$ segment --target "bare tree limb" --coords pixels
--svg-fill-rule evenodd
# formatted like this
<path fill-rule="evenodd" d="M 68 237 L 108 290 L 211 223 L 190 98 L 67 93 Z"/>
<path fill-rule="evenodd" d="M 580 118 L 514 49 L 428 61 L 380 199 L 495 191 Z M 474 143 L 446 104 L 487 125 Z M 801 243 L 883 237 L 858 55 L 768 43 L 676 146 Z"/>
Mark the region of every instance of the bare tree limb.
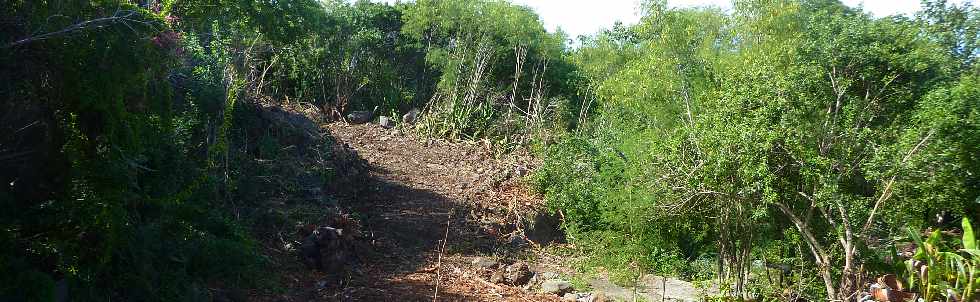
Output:
<path fill-rule="evenodd" d="M 150 23 L 133 18 L 138 12 L 131 10 L 119 10 L 111 16 L 89 20 L 77 23 L 60 30 L 41 34 L 36 34 L 4 45 L 3 48 L 10 48 L 34 42 L 41 41 L 74 32 L 92 28 L 97 29 L 102 28 L 108 25 L 119 23 L 123 24 L 135 33 L 138 31 L 129 24 L 141 24 L 150 27 Z"/>
<path fill-rule="evenodd" d="M 870 228 L 871 224 L 876 213 L 882 203 L 891 197 L 892 193 L 892 187 L 898 175 L 893 175 L 886 184 L 882 192 L 882 193 L 876 201 L 874 206 L 871 211 L 868 218 L 861 231 L 862 237 L 867 233 Z M 900 163 L 903 164 L 910 160 L 913 154 L 919 150 L 931 137 L 934 133 L 934 130 L 930 130 L 928 134 L 923 139 L 907 153 Z"/>

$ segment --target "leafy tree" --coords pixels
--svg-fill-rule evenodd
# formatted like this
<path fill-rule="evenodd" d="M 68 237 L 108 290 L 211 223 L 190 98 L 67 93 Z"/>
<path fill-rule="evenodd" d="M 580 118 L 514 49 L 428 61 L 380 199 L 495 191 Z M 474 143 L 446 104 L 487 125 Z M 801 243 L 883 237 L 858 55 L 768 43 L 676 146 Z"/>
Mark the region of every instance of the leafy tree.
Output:
<path fill-rule="evenodd" d="M 612 232 L 625 239 L 612 245 L 635 246 L 635 260 L 661 270 L 685 271 L 684 267 L 664 268 L 659 260 L 672 255 L 692 259 L 703 253 L 717 254 L 719 276 L 731 280 L 735 294 L 748 292 L 744 283 L 752 259 L 776 242 L 798 241 L 822 280 L 827 298 L 855 300 L 860 276 L 877 267 L 882 239 L 896 235 L 907 224 L 922 225 L 940 209 L 966 215 L 976 210 L 975 176 L 967 171 L 977 170 L 974 150 L 957 146 L 974 145 L 977 134 L 972 122 L 976 97 L 962 85 L 976 76 L 963 68 L 972 57 L 934 31 L 922 31 L 920 21 L 897 17 L 875 19 L 834 1 L 739 1 L 730 15 L 711 9 L 668 9 L 663 2 L 647 2 L 644 20 L 632 30 L 638 37 L 639 55 L 617 62 L 587 61 L 584 66 L 593 76 L 599 111 L 585 137 L 552 146 L 539 176 L 539 187 L 557 210 L 564 211 L 572 230 L 582 236 Z M 589 56 L 611 48 L 607 44 L 593 43 L 577 52 Z M 693 250 L 679 243 L 678 238 L 698 238 Z M 789 227 L 795 230 L 789 234 L 776 231 Z M 589 147 L 571 147 L 572 141 Z M 583 188 L 588 182 L 599 188 Z"/>

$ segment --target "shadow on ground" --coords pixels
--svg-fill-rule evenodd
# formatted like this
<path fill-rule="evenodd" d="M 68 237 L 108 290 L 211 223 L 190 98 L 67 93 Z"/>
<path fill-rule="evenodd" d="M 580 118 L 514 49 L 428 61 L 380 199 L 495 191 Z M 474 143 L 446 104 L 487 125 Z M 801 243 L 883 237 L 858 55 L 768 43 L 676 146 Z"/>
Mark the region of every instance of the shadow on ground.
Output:
<path fill-rule="evenodd" d="M 521 288 L 487 283 L 487 269 L 473 269 L 474 256 L 495 256 L 507 259 L 518 259 L 529 247 L 525 241 L 513 240 L 515 208 L 531 204 L 501 193 L 498 186 L 486 185 L 499 175 L 496 162 L 477 146 L 442 143 L 420 143 L 409 136 L 371 126 L 322 125 L 316 132 L 300 117 L 275 111 L 265 115 L 268 120 L 280 121 L 305 133 L 317 132 L 319 139 L 313 149 L 329 152 L 305 152 L 316 157 L 305 162 L 283 161 L 292 169 L 276 170 L 277 175 L 315 175 L 322 170 L 333 171 L 326 183 L 312 185 L 302 177 L 296 182 L 302 192 L 300 198 L 287 197 L 269 204 L 267 211 L 283 212 L 284 220 L 262 233 L 265 253 L 278 273 L 280 290 L 254 294 L 255 301 L 432 301 L 438 284 L 440 301 L 460 301 L 513 300 L 527 296 Z M 342 269 L 324 271 L 315 271 L 303 265 L 297 249 L 300 238 L 292 229 L 296 222 L 330 225 L 331 213 L 348 213 L 357 226 L 351 245 L 343 248 Z"/>
<path fill-rule="evenodd" d="M 354 276 L 348 286 L 360 289 L 349 291 L 352 299 L 366 301 L 395 298 L 401 301 L 431 301 L 435 292 L 440 250 L 445 258 L 449 255 L 476 256 L 492 254 L 517 254 L 523 247 L 502 242 L 497 234 L 489 234 L 479 221 L 472 219 L 472 213 L 480 213 L 482 210 L 453 198 L 425 189 L 416 188 L 385 178 L 383 174 L 386 170 L 372 168 L 372 175 L 360 197 L 351 206 L 351 210 L 362 218 L 362 223 L 364 239 L 369 240 L 373 248 L 358 256 L 361 276 Z M 469 297 L 462 293 L 448 293 L 444 291 L 440 295 L 440 300 L 454 301 L 463 300 L 480 300 L 475 296 Z"/>

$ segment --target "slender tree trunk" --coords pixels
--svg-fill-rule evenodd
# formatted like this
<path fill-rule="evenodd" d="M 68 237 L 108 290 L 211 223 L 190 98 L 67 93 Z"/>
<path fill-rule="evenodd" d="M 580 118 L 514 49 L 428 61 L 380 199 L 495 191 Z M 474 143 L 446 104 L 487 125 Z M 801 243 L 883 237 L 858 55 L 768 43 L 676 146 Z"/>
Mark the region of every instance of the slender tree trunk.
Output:
<path fill-rule="evenodd" d="M 834 283 L 833 277 L 830 271 L 830 258 L 824 247 L 814 236 L 808 226 L 808 222 L 801 220 L 785 203 L 776 203 L 777 207 L 787 216 L 802 235 L 817 263 L 818 267 L 818 273 L 824 282 L 827 294 L 829 299 L 838 299 L 838 291 Z"/>

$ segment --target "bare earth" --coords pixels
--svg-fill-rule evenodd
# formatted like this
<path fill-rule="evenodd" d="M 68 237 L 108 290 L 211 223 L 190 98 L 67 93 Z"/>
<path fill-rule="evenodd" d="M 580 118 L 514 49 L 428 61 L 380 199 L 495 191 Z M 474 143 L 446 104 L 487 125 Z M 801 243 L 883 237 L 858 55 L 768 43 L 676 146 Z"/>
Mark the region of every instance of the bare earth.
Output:
<path fill-rule="evenodd" d="M 524 240 L 523 234 L 530 216 L 543 208 L 542 201 L 527 188 L 523 180 L 533 166 L 532 157 L 516 153 L 496 158 L 483 143 L 453 143 L 435 140 L 423 140 L 397 129 L 384 129 L 375 124 L 355 125 L 333 123 L 323 126 L 341 144 L 347 144 L 369 163 L 369 175 L 363 189 L 354 200 L 341 201 L 341 206 L 350 210 L 360 224 L 358 247 L 346 260 L 348 269 L 343 273 L 313 271 L 303 266 L 294 253 L 272 254 L 273 262 L 281 268 L 283 293 L 252 296 L 257 301 L 558 301 L 558 296 L 535 293 L 532 289 L 488 282 L 492 270 L 477 267 L 472 261 L 479 258 L 497 259 L 504 265 L 526 258 L 540 258 L 536 243 Z"/>

